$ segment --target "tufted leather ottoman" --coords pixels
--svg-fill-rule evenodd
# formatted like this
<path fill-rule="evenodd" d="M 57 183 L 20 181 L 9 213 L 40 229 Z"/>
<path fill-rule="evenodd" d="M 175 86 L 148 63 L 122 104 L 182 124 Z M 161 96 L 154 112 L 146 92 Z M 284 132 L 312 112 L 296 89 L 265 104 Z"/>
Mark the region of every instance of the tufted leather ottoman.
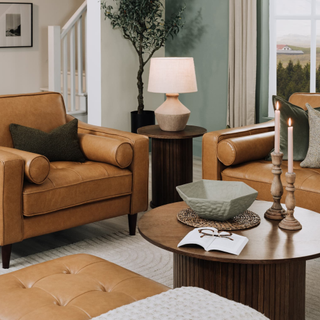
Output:
<path fill-rule="evenodd" d="M 0 320 L 73 320 L 87 320 L 118 307 L 168 290 L 169 288 L 100 258 L 84 254 L 78 254 L 57 259 L 29 267 L 0 276 Z"/>

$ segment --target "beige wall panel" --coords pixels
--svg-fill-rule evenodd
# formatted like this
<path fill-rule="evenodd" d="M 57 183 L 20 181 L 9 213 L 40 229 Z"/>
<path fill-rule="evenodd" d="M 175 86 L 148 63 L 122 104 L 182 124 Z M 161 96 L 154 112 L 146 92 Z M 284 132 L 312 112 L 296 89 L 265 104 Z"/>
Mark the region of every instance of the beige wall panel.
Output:
<path fill-rule="evenodd" d="M 19 0 L 19 2 L 33 2 L 33 47 L 23 48 L 0 48 L 0 94 L 9 94 L 35 92 L 40 91 L 40 87 L 47 87 L 48 83 L 48 25 L 59 25 L 62 27 L 83 2 L 83 0 Z M 7 0 L 7 2 L 18 2 L 14 1 Z"/>

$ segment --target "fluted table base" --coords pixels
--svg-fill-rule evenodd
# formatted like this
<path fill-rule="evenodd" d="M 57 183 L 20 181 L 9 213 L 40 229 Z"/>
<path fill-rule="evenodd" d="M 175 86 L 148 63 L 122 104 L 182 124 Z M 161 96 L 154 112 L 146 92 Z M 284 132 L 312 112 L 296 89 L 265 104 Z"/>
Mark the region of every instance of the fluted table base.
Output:
<path fill-rule="evenodd" d="M 292 261 L 285 263 L 257 264 L 248 264 L 226 263 L 204 260 L 190 257 L 174 253 L 174 287 L 189 286 L 195 286 L 203 288 L 219 295 L 252 307 L 271 319 L 292 320 L 300 320 L 305 319 L 305 287 L 306 265 L 306 261 Z"/>

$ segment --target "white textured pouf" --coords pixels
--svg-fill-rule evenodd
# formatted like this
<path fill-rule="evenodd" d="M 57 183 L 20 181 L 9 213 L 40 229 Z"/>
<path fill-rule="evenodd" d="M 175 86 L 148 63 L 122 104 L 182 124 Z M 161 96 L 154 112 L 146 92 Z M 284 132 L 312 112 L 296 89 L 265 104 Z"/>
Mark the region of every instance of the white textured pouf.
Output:
<path fill-rule="evenodd" d="M 257 311 L 247 306 L 222 297 L 203 289 L 195 287 L 183 287 L 175 289 L 141 300 L 123 306 L 110 311 L 91 320 L 120 320 L 118 319 L 135 320 L 186 320 L 198 319 L 201 320 L 213 319 L 226 320 L 264 320 L 269 319 Z"/>

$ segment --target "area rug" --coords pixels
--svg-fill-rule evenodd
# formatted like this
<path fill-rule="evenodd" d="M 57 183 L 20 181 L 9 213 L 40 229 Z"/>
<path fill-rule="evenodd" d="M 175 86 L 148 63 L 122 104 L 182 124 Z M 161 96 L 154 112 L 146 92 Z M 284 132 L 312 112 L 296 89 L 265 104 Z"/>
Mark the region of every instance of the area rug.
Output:
<path fill-rule="evenodd" d="M 34 264 L 50 260 L 60 257 L 80 253 L 91 254 L 102 258 L 161 283 L 172 288 L 173 281 L 172 262 L 173 258 L 171 253 L 157 247 L 144 240 L 140 234 L 133 236 L 129 236 L 127 231 L 120 231 L 113 234 L 85 240 L 72 244 L 25 257 L 11 260 L 9 270 L 0 268 L 0 274 L 11 272 Z"/>
<path fill-rule="evenodd" d="M 173 273 L 172 269 L 173 261 L 173 254 L 155 246 L 144 240 L 140 234 L 130 237 L 126 231 L 120 231 L 113 234 L 90 239 L 25 257 L 12 260 L 11 265 L 9 270 L 0 268 L 0 274 L 11 272 L 34 264 L 54 259 L 60 257 L 80 253 L 85 253 L 94 255 L 110 261 L 130 270 L 161 283 L 172 288 L 173 282 Z M 320 320 L 320 258 L 307 262 L 306 293 L 306 320 Z"/>

